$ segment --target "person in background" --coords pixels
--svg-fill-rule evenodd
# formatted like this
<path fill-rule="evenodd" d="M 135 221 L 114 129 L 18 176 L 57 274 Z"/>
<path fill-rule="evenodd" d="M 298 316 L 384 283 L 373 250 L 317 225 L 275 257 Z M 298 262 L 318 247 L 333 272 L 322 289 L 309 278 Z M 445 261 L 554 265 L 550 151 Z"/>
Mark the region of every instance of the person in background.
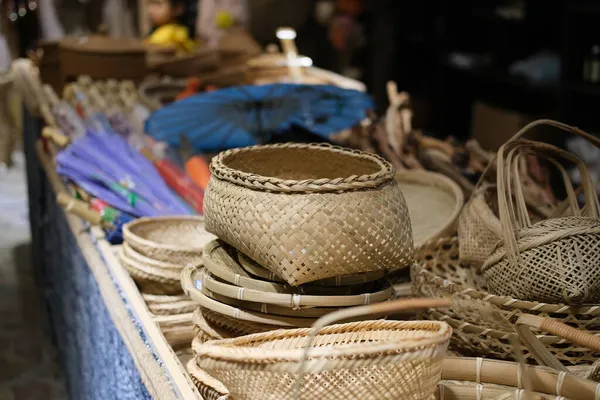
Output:
<path fill-rule="evenodd" d="M 197 43 L 190 37 L 190 29 L 185 25 L 187 8 L 187 4 L 185 0 L 148 0 L 147 12 L 153 27 L 153 28 L 147 39 L 148 43 L 161 46 L 170 46 L 174 47 L 180 52 L 191 52 L 197 47 Z"/>

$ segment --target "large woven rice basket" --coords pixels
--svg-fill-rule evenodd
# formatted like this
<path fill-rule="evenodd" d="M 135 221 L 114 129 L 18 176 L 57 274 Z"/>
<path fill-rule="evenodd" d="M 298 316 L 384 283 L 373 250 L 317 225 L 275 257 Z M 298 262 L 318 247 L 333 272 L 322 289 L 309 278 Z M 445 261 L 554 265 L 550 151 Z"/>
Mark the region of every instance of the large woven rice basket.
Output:
<path fill-rule="evenodd" d="M 320 144 L 300 144 L 288 143 L 229 150 L 218 155 L 211 163 L 212 175 L 206 193 L 204 208 L 207 229 L 286 281 L 293 286 L 329 277 L 405 267 L 411 263 L 413 254 L 412 232 L 406 203 L 394 178 L 394 167 L 376 155 Z"/>

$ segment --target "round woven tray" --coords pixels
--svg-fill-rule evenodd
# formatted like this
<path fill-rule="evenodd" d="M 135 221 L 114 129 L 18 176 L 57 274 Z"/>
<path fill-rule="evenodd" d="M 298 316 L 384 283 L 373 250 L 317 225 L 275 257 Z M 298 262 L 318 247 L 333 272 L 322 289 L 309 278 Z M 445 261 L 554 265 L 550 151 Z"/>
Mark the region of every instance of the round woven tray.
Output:
<path fill-rule="evenodd" d="M 220 241 L 215 240 L 208 243 L 204 250 L 203 262 L 205 269 L 209 271 L 211 275 L 219 279 L 237 286 L 269 293 L 280 293 L 310 295 L 324 295 L 326 296 L 359 294 L 365 292 L 371 285 L 333 286 L 335 287 L 306 284 L 295 287 L 282 283 L 269 282 L 264 280 L 256 279 L 246 272 L 230 253 L 235 251 Z"/>
<path fill-rule="evenodd" d="M 322 144 L 303 144 L 287 143 L 234 149 L 219 154 L 211 162 L 211 178 L 205 196 L 204 209 L 208 230 L 281 277 L 292 286 L 336 276 L 406 267 L 412 262 L 414 250 L 407 207 L 395 179 L 392 164 L 375 155 Z"/>
<path fill-rule="evenodd" d="M 310 326 L 312 320 L 305 318 L 297 318 L 287 317 L 242 310 L 214 300 L 210 298 L 203 293 L 201 288 L 196 287 L 194 283 L 201 283 L 199 274 L 201 266 L 187 266 L 182 272 L 181 281 L 181 285 L 185 293 L 194 301 L 199 305 L 212 311 L 226 316 L 232 318 L 259 324 L 273 325 L 281 327 L 301 327 Z"/>
<path fill-rule="evenodd" d="M 148 266 L 140 263 L 128 257 L 124 253 L 123 248 L 119 248 L 119 255 L 122 265 L 129 273 L 139 287 L 141 292 L 152 294 L 161 294 L 168 295 L 181 293 L 180 278 L 180 273 L 170 270 Z"/>
<path fill-rule="evenodd" d="M 188 313 L 194 311 L 198 306 L 185 295 L 158 295 L 143 293 L 141 294 L 150 312 L 155 315 L 171 315 Z"/>
<path fill-rule="evenodd" d="M 283 327 L 250 322 L 232 318 L 212 311 L 203 307 L 199 307 L 200 314 L 209 326 L 213 328 L 223 336 L 228 335 L 230 338 L 239 336 L 270 331 L 277 329 L 282 329 Z"/>
<path fill-rule="evenodd" d="M 554 318 L 570 326 L 596 334 L 600 333 L 600 305 L 574 307 L 561 304 L 550 304 L 519 300 L 509 297 L 492 295 L 487 292 L 483 278 L 477 270 L 460 263 L 458 259 L 458 240 L 454 238 L 445 238 L 430 242 L 419 249 L 416 255 L 417 260 L 411 269 L 414 294 L 425 297 L 452 297 L 456 299 L 452 307 L 428 311 L 424 316 L 436 320 L 444 320 L 455 330 L 450 344 L 466 354 L 495 357 L 510 360 L 514 359 L 512 347 L 508 340 L 510 334 L 514 332 L 482 315 L 477 309 L 480 301 L 500 313 L 509 322 L 514 324 L 521 314 L 525 313 Z M 538 337 L 564 365 L 591 364 L 598 358 L 600 354 L 588 351 L 561 338 L 538 331 Z M 523 347 L 525 357 L 534 362 L 532 355 Z M 476 307 L 466 307 L 471 301 Z"/>
<path fill-rule="evenodd" d="M 406 201 L 410 217 L 415 248 L 430 240 L 448 235 L 456 229 L 457 221 L 464 203 L 464 195 L 459 185 L 448 177 L 437 173 L 415 170 L 397 171 L 396 179 Z"/>
<path fill-rule="evenodd" d="M 163 217 L 141 218 L 124 225 L 123 232 L 125 242 L 139 253 L 149 258 L 170 263 L 186 265 L 190 263 L 201 262 L 203 248 L 214 236 L 205 231 L 204 224 L 204 218 L 199 216 L 186 216 L 184 217 Z"/>
<path fill-rule="evenodd" d="M 393 288 L 388 284 L 383 286 L 383 288 L 374 292 L 354 295 L 334 295 L 330 296 L 320 295 L 307 295 L 267 292 L 251 289 L 244 287 L 231 285 L 217 280 L 210 272 L 205 271 L 203 283 L 206 288 L 213 292 L 230 298 L 258 303 L 270 304 L 289 307 L 298 309 L 303 306 L 316 307 L 344 307 L 368 304 L 381 302 L 390 299 L 393 294 Z"/>
<path fill-rule="evenodd" d="M 259 312 L 266 314 L 271 314 L 294 317 L 305 318 L 311 318 L 315 319 L 339 309 L 340 308 L 326 307 L 307 307 L 293 308 L 269 304 L 246 301 L 221 295 L 211 291 L 204 286 L 202 290 L 202 293 L 214 300 L 243 310 Z M 203 281 L 205 278 L 204 271 L 201 275 Z"/>
<path fill-rule="evenodd" d="M 381 278 L 385 275 L 385 271 L 374 271 L 348 275 L 337 276 L 311 282 L 310 285 L 315 286 L 319 285 L 328 287 L 335 286 L 344 286 L 357 285 L 374 281 Z M 281 283 L 285 283 L 285 281 L 276 274 L 261 266 L 247 256 L 240 252 L 237 252 L 237 256 L 239 264 L 245 271 L 254 276 L 266 280 Z"/>

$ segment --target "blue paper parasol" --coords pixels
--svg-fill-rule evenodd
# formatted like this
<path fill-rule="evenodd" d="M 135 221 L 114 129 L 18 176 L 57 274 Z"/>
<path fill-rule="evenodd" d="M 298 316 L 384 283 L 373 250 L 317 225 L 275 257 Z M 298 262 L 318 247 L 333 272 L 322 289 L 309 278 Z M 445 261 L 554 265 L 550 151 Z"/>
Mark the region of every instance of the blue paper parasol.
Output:
<path fill-rule="evenodd" d="M 369 96 L 361 92 L 327 85 L 275 84 L 259 86 L 239 86 L 196 95 L 171 104 L 153 113 L 146 122 L 146 132 L 156 139 L 179 147 L 180 136 L 185 136 L 197 151 L 209 151 L 235 147 L 242 147 L 270 141 L 273 135 L 283 132 L 294 125 L 299 126 L 327 140 L 331 134 L 356 125 L 366 117 L 367 110 L 372 108 L 373 104 Z"/>

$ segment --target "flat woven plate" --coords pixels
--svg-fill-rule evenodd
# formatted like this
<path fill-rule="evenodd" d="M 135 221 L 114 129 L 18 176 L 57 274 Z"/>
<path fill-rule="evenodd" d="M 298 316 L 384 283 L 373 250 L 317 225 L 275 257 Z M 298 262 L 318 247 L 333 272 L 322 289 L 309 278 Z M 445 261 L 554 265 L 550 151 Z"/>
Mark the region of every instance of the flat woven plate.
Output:
<path fill-rule="evenodd" d="M 397 172 L 396 179 L 404 196 L 409 212 L 413 233 L 414 247 L 419 247 L 428 240 L 451 234 L 455 228 L 457 220 L 464 203 L 464 195 L 457 183 L 443 175 L 427 171 L 410 170 Z"/>
<path fill-rule="evenodd" d="M 285 283 L 278 283 L 257 279 L 247 272 L 235 259 L 232 255 L 236 251 L 219 240 L 215 240 L 210 242 L 205 246 L 203 262 L 205 267 L 212 275 L 220 280 L 233 284 L 233 285 L 264 292 L 309 295 L 323 295 L 327 296 L 336 295 L 345 295 L 362 294 L 376 285 L 370 283 L 364 284 L 334 287 L 336 286 L 322 286 L 310 284 L 305 284 L 295 287 L 289 285 Z"/>
<path fill-rule="evenodd" d="M 209 290 L 220 295 L 240 300 L 298 308 L 302 306 L 319 307 L 344 307 L 362 305 L 386 301 L 392 296 L 393 290 L 390 284 L 382 283 L 383 288 L 380 287 L 378 291 L 352 295 L 334 295 L 330 296 L 320 295 L 308 295 L 266 292 L 248 288 L 236 286 L 218 280 L 207 271 L 204 281 L 204 286 Z"/>
<path fill-rule="evenodd" d="M 381 278 L 385 275 L 385 271 L 373 271 L 364 273 L 350 275 L 338 276 L 321 280 L 310 282 L 310 286 L 321 286 L 330 287 L 356 285 L 371 282 Z M 250 274 L 265 280 L 282 283 L 286 282 L 274 273 L 261 266 L 247 256 L 236 250 L 239 264 L 244 270 Z"/>
<path fill-rule="evenodd" d="M 242 310 L 214 300 L 203 294 L 202 289 L 203 285 L 199 274 L 201 266 L 187 266 L 182 272 L 181 283 L 185 293 L 200 306 L 217 313 L 239 320 L 282 327 L 310 327 L 312 320 L 305 318 L 297 318 L 287 317 Z"/>
<path fill-rule="evenodd" d="M 260 312 L 266 314 L 271 314 L 294 317 L 305 318 L 318 318 L 329 313 L 339 310 L 341 308 L 329 307 L 307 307 L 293 308 L 269 304 L 246 301 L 221 295 L 211 291 L 204 284 L 202 291 L 206 296 L 214 300 L 243 310 Z M 200 274 L 203 281 L 206 279 L 206 268 Z"/>

